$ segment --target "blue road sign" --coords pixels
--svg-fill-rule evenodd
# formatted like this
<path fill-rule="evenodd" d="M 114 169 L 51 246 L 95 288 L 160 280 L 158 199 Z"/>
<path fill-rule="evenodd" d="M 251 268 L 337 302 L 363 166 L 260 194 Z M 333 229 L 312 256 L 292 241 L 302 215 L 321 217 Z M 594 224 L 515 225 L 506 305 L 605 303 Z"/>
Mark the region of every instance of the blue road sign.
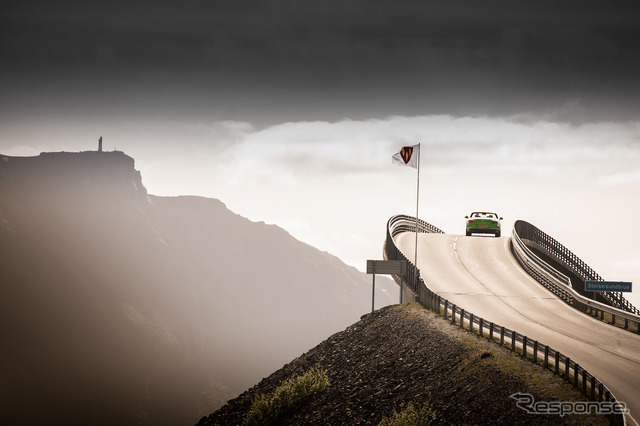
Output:
<path fill-rule="evenodd" d="M 601 281 L 585 281 L 585 291 L 598 291 L 621 292 L 632 292 L 632 282 L 623 282 Z"/>

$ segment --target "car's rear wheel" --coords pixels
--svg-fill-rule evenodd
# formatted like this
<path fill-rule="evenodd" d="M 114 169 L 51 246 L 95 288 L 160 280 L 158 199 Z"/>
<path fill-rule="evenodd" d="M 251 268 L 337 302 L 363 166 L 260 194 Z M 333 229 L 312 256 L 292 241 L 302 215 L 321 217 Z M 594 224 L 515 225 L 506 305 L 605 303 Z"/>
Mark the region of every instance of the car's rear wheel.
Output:
<path fill-rule="evenodd" d="M 501 232 L 499 231 L 498 230 L 495 234 L 495 237 L 499 237 L 501 236 Z"/>
<path fill-rule="evenodd" d="M 471 236 L 471 232 L 467 230 L 466 232 L 466 236 Z"/>

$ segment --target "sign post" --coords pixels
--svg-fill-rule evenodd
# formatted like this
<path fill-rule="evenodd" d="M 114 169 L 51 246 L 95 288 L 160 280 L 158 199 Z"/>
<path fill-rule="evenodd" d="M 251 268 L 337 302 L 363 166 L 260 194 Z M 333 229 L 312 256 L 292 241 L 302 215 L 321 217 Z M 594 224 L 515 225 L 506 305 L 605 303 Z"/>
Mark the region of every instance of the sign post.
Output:
<path fill-rule="evenodd" d="M 373 274 L 372 295 L 372 313 L 374 310 L 375 288 L 375 274 L 388 274 L 402 276 L 406 275 L 406 262 L 403 260 L 367 260 L 367 274 Z"/>
<path fill-rule="evenodd" d="M 585 291 L 604 292 L 632 292 L 632 282 L 626 282 L 602 281 L 598 281 L 586 280 L 585 283 Z"/>

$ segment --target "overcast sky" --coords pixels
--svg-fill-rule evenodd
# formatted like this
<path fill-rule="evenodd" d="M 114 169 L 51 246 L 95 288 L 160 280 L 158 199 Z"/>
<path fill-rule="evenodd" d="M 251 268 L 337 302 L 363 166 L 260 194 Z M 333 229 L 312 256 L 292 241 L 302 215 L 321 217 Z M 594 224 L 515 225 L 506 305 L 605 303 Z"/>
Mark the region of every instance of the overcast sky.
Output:
<path fill-rule="evenodd" d="M 516 219 L 528 220 L 570 248 L 606 279 L 640 282 L 640 232 L 637 228 L 640 190 L 640 16 L 633 1 L 583 1 L 287 1 L 4 1 L 0 7 L 0 154 L 35 155 L 42 151 L 94 150 L 101 135 L 106 149 L 118 149 L 134 157 L 149 193 L 160 195 L 193 194 L 219 198 L 240 215 L 282 226 L 297 237 L 363 270 L 367 259 L 380 259 L 386 221 L 395 213 L 415 214 L 416 170 L 391 164 L 391 156 L 404 145 L 422 144 L 420 216 L 449 233 L 463 233 L 464 215 L 475 209 L 498 211 L 508 231 Z M 640 289 L 630 299 L 640 306 Z"/>

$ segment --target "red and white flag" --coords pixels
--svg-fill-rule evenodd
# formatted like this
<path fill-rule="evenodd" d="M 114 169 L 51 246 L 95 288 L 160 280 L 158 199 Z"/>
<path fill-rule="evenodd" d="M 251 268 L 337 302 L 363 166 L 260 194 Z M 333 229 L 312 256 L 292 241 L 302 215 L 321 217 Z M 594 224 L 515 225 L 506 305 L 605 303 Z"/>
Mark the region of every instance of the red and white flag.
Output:
<path fill-rule="evenodd" d="M 414 168 L 418 168 L 418 162 L 420 145 L 416 145 L 412 146 L 406 146 L 402 148 L 399 152 L 393 155 L 392 160 L 393 164 L 406 165 Z"/>

